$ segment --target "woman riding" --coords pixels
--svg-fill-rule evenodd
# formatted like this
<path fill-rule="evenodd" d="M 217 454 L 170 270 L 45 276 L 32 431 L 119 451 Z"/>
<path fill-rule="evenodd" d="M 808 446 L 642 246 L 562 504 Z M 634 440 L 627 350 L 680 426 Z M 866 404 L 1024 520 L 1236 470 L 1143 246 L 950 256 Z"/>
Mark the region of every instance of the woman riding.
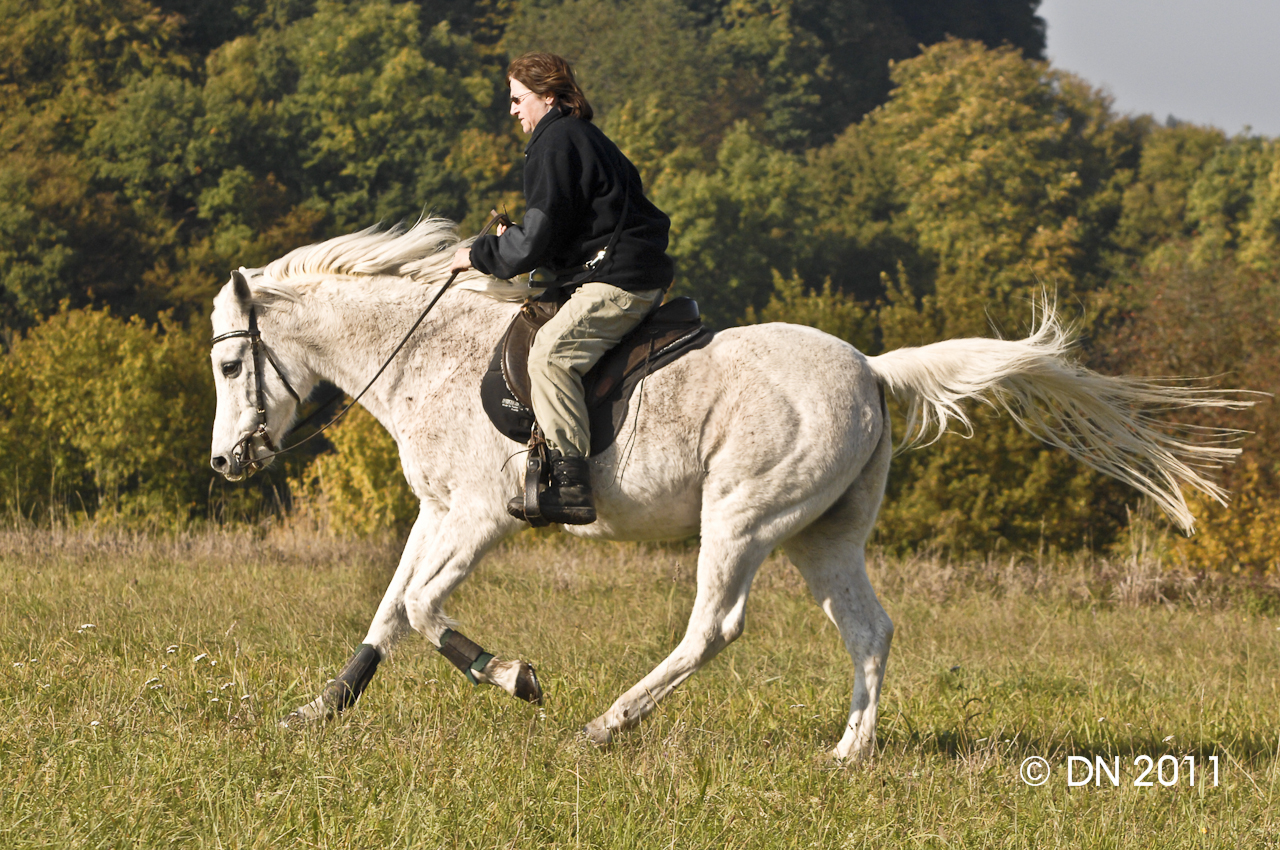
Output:
<path fill-rule="evenodd" d="M 586 458 L 590 447 L 589 421 L 581 378 L 658 304 L 673 278 L 674 265 L 666 253 L 670 220 L 644 196 L 638 170 L 592 122 L 593 112 L 565 59 L 552 54 L 530 53 L 513 60 L 508 69 L 511 111 L 530 138 L 525 149 L 524 186 L 526 209 L 522 224 L 500 229 L 497 236 L 482 236 L 456 253 L 451 271 L 472 268 L 505 280 L 530 271 L 536 284 L 548 286 L 547 297 L 568 293 L 568 300 L 538 334 L 528 356 L 533 410 L 548 446 L 552 480 L 538 501 L 543 518 L 559 524 L 591 524 L 596 519 Z M 524 520 L 523 499 L 517 498 L 507 508 L 512 515 Z"/>

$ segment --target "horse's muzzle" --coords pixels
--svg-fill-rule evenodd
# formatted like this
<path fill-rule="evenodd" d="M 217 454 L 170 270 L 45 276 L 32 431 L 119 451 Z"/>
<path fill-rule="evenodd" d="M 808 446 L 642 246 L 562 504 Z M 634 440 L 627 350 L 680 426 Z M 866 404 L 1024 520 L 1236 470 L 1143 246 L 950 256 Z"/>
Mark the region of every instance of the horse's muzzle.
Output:
<path fill-rule="evenodd" d="M 209 459 L 209 464 L 220 475 L 229 481 L 243 481 L 250 474 L 240 465 L 223 454 L 217 454 Z"/>
<path fill-rule="evenodd" d="M 269 465 L 273 457 L 269 456 L 265 461 L 256 459 L 255 433 L 241 439 L 229 453 L 211 456 L 210 466 L 228 481 L 238 482 L 246 479 Z M 254 459 L 246 459 L 247 455 Z"/>

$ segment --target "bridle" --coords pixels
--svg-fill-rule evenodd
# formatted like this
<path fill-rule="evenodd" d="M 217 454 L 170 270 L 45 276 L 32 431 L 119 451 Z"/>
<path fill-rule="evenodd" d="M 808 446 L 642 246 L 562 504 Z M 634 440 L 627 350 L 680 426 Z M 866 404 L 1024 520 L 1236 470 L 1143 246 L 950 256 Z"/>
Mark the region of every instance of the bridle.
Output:
<path fill-rule="evenodd" d="M 231 450 L 236 462 L 242 463 L 247 454 L 251 457 L 252 441 L 260 438 L 271 454 L 260 458 L 251 458 L 245 467 L 254 472 L 261 470 L 263 461 L 282 453 L 270 436 L 268 428 L 262 362 L 264 355 L 297 405 L 301 408 L 302 402 L 268 347 L 262 340 L 257 321 L 256 307 L 251 304 L 249 309 L 248 328 L 243 330 L 234 330 L 215 336 L 211 342 L 212 346 L 229 339 L 248 338 L 250 343 L 255 385 L 255 408 L 257 416 L 256 428 L 240 439 Z M 240 271 L 234 271 L 232 276 L 241 276 Z"/>
<path fill-rule="evenodd" d="M 249 338 L 253 361 L 257 426 L 233 446 L 232 455 L 237 463 L 241 463 L 250 475 L 264 468 L 264 462 L 294 449 L 317 436 L 339 421 L 364 395 L 392 362 L 456 278 L 459 272 L 454 272 L 435 295 L 379 369 L 360 392 L 335 416 L 320 428 L 292 445 L 282 448 L 277 447 L 268 432 L 262 364 L 264 355 L 300 409 L 302 402 L 262 338 L 257 323 L 256 306 L 250 303 L 247 329 L 230 331 L 216 336 L 211 340 L 211 346 L 228 339 Z M 492 210 L 490 218 L 477 236 L 484 236 L 496 223 L 509 227 L 513 224 L 507 214 Z M 252 457 L 252 441 L 260 438 L 269 452 L 265 455 Z M 344 394 L 339 391 L 299 425 L 304 424 L 327 407 L 329 403 Z M 232 277 L 247 290 L 247 282 L 240 270 L 232 270 Z"/>

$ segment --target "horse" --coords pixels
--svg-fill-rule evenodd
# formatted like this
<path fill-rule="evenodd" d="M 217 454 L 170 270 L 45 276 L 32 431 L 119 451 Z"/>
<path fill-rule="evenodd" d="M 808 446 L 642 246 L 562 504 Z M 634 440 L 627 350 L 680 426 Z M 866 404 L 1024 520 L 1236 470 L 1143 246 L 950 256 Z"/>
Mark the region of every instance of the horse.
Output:
<path fill-rule="evenodd" d="M 1033 310 L 1032 332 L 1023 340 L 959 339 L 867 357 L 851 345 L 812 328 L 778 323 L 731 328 L 642 381 L 614 444 L 589 460 L 598 513 L 596 522 L 563 530 L 590 539 L 649 541 L 700 538 L 695 599 L 685 634 L 671 653 L 583 730 L 600 747 L 647 716 L 662 699 L 742 634 L 752 578 L 769 552 L 780 546 L 839 633 L 854 667 L 848 722 L 830 756 L 843 763 L 874 754 L 877 708 L 894 630 L 866 575 L 865 545 L 878 513 L 894 452 L 886 395 L 909 403 L 905 436 L 897 448 L 938 439 L 949 428 L 972 428 L 962 402 L 973 398 L 999 408 L 1036 436 L 1152 498 L 1188 534 L 1195 522 L 1182 493 L 1184 486 L 1224 501 L 1206 470 L 1236 457 L 1225 429 L 1167 430 L 1153 414 L 1177 409 L 1247 405 L 1190 383 L 1103 376 L 1073 362 L 1073 335 L 1049 300 Z M 217 393 L 211 466 L 228 480 L 239 480 L 265 466 L 291 429 L 303 399 L 323 380 L 354 396 L 387 363 L 361 402 L 395 440 L 407 482 L 421 504 L 401 557 L 358 652 L 337 680 L 282 721 L 287 727 L 323 722 L 352 704 L 401 637 L 413 630 L 437 646 L 471 680 L 535 702 L 543 695 L 531 663 L 494 657 L 461 635 L 443 606 L 492 546 L 528 526 L 508 515 L 505 502 L 520 489 L 521 466 L 507 461 L 524 448 L 496 431 L 482 410 L 479 386 L 496 344 L 523 301 L 540 290 L 468 271 L 445 292 L 450 259 L 459 241 L 452 222 L 429 217 L 410 227 L 371 228 L 292 251 L 260 269 L 239 269 L 214 299 L 211 357 Z M 389 364 L 385 357 L 430 301 L 439 301 Z"/>

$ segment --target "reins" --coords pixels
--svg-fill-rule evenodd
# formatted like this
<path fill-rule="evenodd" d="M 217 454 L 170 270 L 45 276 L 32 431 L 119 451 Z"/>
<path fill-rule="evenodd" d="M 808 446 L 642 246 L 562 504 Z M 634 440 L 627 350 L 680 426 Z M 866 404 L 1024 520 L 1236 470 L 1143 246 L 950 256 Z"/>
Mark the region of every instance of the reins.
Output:
<path fill-rule="evenodd" d="M 335 416 L 317 430 L 286 448 L 278 448 L 270 436 L 267 426 L 267 415 L 265 405 L 265 388 L 262 376 L 261 359 L 264 354 L 288 391 L 300 407 L 302 402 L 262 339 L 258 327 L 255 306 L 251 304 L 249 311 L 249 326 L 247 330 L 234 330 L 218 335 L 211 340 L 211 346 L 228 339 L 245 337 L 250 340 L 255 382 L 255 402 L 258 421 L 257 428 L 238 441 L 232 451 L 239 462 L 241 453 L 251 451 L 254 438 L 261 438 L 269 453 L 249 460 L 244 466 L 255 471 L 263 469 L 263 462 L 291 451 L 319 435 L 343 418 L 373 385 L 394 360 L 446 291 L 452 284 L 460 272 L 454 271 L 437 292 L 375 374 L 352 400 Z M 510 226 L 510 218 L 494 210 L 478 236 L 484 236 L 497 222 Z M 238 269 L 232 272 L 233 278 L 239 277 L 247 289 L 247 283 Z M 331 396 L 317 409 L 317 413 L 339 396 Z M 304 424 L 314 417 L 314 413 L 298 424 Z"/>

